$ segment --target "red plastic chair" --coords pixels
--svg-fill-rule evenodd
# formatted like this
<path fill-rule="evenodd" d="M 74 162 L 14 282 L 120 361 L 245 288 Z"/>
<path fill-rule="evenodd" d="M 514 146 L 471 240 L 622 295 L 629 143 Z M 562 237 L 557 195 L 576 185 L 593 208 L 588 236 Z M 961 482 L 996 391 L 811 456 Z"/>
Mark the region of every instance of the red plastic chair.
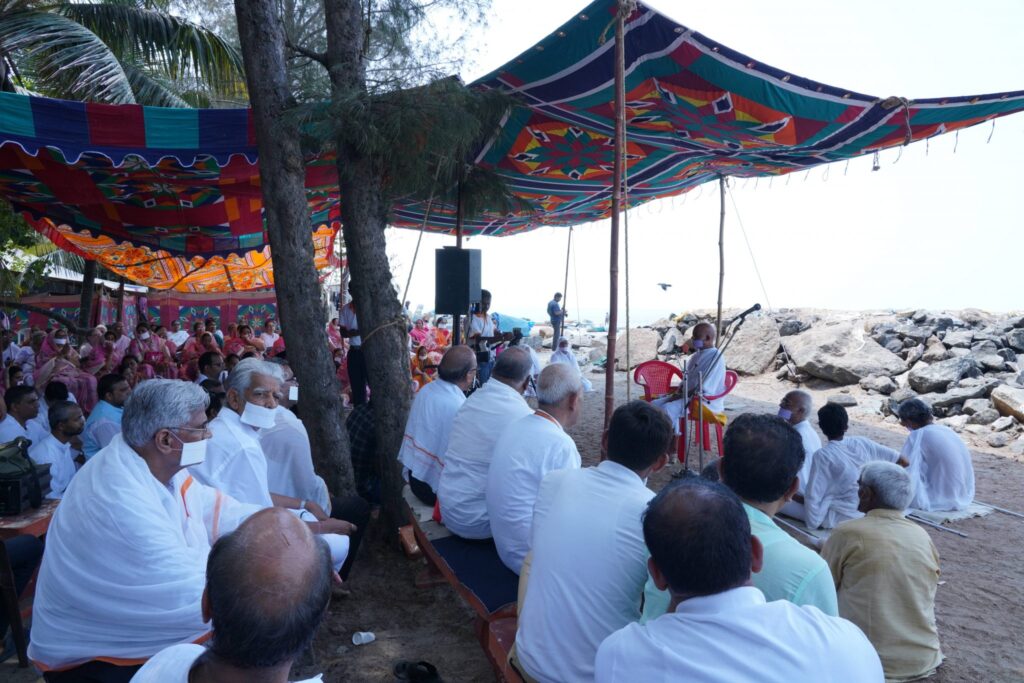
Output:
<path fill-rule="evenodd" d="M 681 419 L 680 429 L 681 435 L 678 443 L 677 456 L 681 464 L 686 465 L 687 437 L 688 429 L 686 422 L 693 422 L 696 426 L 697 418 L 692 405 L 685 420 Z M 703 420 L 703 446 L 705 452 L 710 452 L 711 448 L 710 435 L 710 429 L 713 425 L 716 431 L 716 436 L 719 458 L 723 452 L 723 427 L 721 423 Z M 725 396 L 731 392 L 738 382 L 738 376 L 735 371 L 727 370 L 725 376 L 725 389 L 722 393 L 705 397 L 706 401 L 716 400 Z M 699 436 L 694 428 L 694 444 L 698 443 Z"/>
<path fill-rule="evenodd" d="M 682 381 L 682 373 L 679 368 L 672 364 L 656 360 L 640 363 L 634 370 L 633 380 L 644 389 L 644 400 L 648 402 L 659 396 L 670 393 L 673 389 L 671 382 L 674 376 Z"/>

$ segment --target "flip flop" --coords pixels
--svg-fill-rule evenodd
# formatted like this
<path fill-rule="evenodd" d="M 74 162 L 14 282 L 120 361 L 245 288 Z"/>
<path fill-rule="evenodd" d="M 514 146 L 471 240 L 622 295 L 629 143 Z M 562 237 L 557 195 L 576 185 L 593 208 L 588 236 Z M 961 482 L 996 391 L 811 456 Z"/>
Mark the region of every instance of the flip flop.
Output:
<path fill-rule="evenodd" d="M 396 664 L 393 671 L 397 680 L 404 681 L 409 681 L 413 683 L 443 683 L 443 679 L 439 675 L 435 666 L 425 661 L 411 662 L 413 661 L 403 661 Z"/>

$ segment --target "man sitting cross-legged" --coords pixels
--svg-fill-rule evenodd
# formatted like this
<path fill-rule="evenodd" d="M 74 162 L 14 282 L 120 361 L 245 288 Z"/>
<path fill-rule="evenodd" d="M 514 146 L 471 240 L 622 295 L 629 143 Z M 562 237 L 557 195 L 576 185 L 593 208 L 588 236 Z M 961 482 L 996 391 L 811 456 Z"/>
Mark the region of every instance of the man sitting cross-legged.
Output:
<path fill-rule="evenodd" d="M 840 615 L 858 625 L 872 643 L 881 659 L 887 681 L 910 681 L 929 676 L 943 660 L 935 618 L 935 598 L 939 575 L 939 555 L 927 532 L 903 516 L 913 494 L 912 479 L 906 470 L 891 463 L 870 461 L 861 468 L 858 483 L 859 508 L 865 517 L 838 525 L 823 547 L 822 554 L 829 565 L 838 591 Z"/>
<path fill-rule="evenodd" d="M 203 620 L 212 624 L 212 637 L 207 647 L 194 644 L 175 645 L 157 654 L 132 678 L 132 683 L 219 683 L 225 681 L 258 681 L 262 683 L 286 683 L 293 662 L 309 645 L 328 608 L 332 575 L 329 548 L 297 518 L 281 508 L 269 508 L 255 514 L 232 533 L 217 540 L 209 554 L 202 604 Z M 304 683 L 322 680 L 318 676 Z"/>
<path fill-rule="evenodd" d="M 803 517 L 809 529 L 833 528 L 841 522 L 863 516 L 858 510 L 857 480 L 861 466 L 870 461 L 896 462 L 906 467 L 906 461 L 894 450 L 876 443 L 864 437 L 845 435 L 850 422 L 844 407 L 833 404 L 827 404 L 817 411 L 819 426 L 828 439 L 828 443 L 815 453 L 802 501 L 799 496 L 794 496 L 795 504 L 803 503 Z M 792 509 L 788 507 L 783 511 L 789 515 Z"/>
<path fill-rule="evenodd" d="M 496 443 L 488 476 L 486 495 L 488 514 L 497 551 L 503 563 L 514 572 L 519 574 L 530 545 L 534 506 L 542 480 L 548 472 L 561 469 L 578 469 L 582 462 L 574 440 L 564 431 L 577 423 L 581 414 L 583 389 L 579 374 L 564 364 L 553 364 L 543 369 L 537 384 L 538 410 L 507 426 Z"/>
<path fill-rule="evenodd" d="M 763 547 L 751 528 L 741 501 L 725 486 L 697 477 L 665 487 L 649 505 L 643 517 L 643 536 L 650 551 L 649 570 L 656 585 L 672 594 L 669 612 L 648 624 L 629 624 L 603 641 L 596 655 L 597 683 L 631 682 L 658 683 L 672 681 L 790 683 L 809 681 L 841 681 L 845 683 L 883 683 L 882 669 L 874 649 L 854 623 L 824 614 L 813 606 L 798 606 L 784 600 L 770 601 L 753 585 L 751 574 L 760 571 Z"/>
<path fill-rule="evenodd" d="M 932 412 L 929 406 L 919 399 L 910 399 L 899 406 L 898 415 L 903 426 L 910 430 L 900 455 L 909 462 L 909 472 L 914 483 L 914 495 L 909 507 L 931 511 L 964 510 L 972 503 L 975 492 L 975 479 L 970 452 L 964 443 L 954 431 L 944 425 L 934 424 Z"/>
<path fill-rule="evenodd" d="M 754 585 L 770 600 L 786 600 L 799 605 L 812 605 L 829 615 L 838 614 L 836 594 L 827 566 L 818 554 L 801 544 L 777 525 L 772 518 L 795 493 L 804 452 L 799 433 L 782 419 L 774 416 L 748 413 L 738 416 L 730 425 L 725 435 L 723 447 L 724 455 L 718 462 L 722 482 L 740 497 L 754 535 L 758 537 L 764 549 L 763 568 L 753 576 Z M 645 595 L 644 620 L 662 615 L 668 607 L 670 597 L 665 591 L 657 591 L 650 580 Z"/>
<path fill-rule="evenodd" d="M 229 532 L 260 507 L 241 503 L 193 479 L 184 468 L 202 460 L 209 434 L 205 412 L 208 396 L 198 385 L 181 381 L 155 379 L 142 383 L 125 405 L 121 432 L 77 474 L 51 521 L 36 591 L 29 654 L 49 682 L 74 681 L 127 682 L 144 661 L 169 645 L 202 640 L 208 632 L 200 608 L 207 554 L 219 534 Z"/>
<path fill-rule="evenodd" d="M 274 427 L 278 403 L 282 397 L 283 372 L 278 364 L 252 358 L 241 361 L 229 375 L 226 382 L 225 406 L 210 424 L 212 434 L 207 455 L 203 462 L 191 468 L 191 472 L 199 481 L 223 491 L 241 501 L 265 507 L 279 506 L 292 509 L 318 533 L 322 533 L 330 547 L 336 570 L 344 570 L 343 579 L 352 563 L 345 561 L 350 555 L 354 557 L 356 547 L 350 548 L 349 534 L 353 535 L 352 546 L 357 546 L 355 533 L 361 526 L 329 517 L 321 507 L 312 501 L 293 498 L 271 491 L 268 479 L 268 465 L 258 437 L 258 429 Z"/>
<path fill-rule="evenodd" d="M 641 516 L 653 493 L 645 484 L 647 477 L 665 466 L 673 438 L 673 428 L 663 411 L 640 400 L 616 408 L 606 436 L 607 458 L 596 467 L 558 470 L 547 474 L 541 485 L 535 505 L 531 545 L 532 565 L 520 611 L 516 641 L 517 664 L 528 676 L 543 683 L 594 681 L 594 658 L 600 642 L 614 631 L 639 618 L 648 556 L 641 529 Z"/>

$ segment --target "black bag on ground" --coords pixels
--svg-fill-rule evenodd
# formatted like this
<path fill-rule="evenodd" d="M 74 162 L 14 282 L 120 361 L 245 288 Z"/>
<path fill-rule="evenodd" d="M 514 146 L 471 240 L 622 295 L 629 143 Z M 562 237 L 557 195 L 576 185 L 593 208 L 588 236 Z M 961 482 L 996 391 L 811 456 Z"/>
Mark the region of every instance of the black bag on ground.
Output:
<path fill-rule="evenodd" d="M 47 480 L 49 476 L 49 466 L 38 467 L 28 455 L 29 440 L 19 436 L 15 441 L 0 445 L 0 515 L 17 515 L 29 507 L 36 508 L 40 507 L 44 493 L 41 486 L 39 469 L 43 469 Z"/>

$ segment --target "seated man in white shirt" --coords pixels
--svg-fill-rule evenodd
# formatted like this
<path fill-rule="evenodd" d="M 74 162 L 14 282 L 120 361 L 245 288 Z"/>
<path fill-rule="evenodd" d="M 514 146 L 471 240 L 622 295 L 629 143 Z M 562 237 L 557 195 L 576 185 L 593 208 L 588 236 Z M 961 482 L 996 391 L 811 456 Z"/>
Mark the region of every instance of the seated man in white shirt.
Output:
<path fill-rule="evenodd" d="M 487 511 L 486 496 L 488 472 L 497 438 L 507 426 L 532 412 L 522 395 L 529 382 L 532 365 L 530 357 L 523 349 L 511 348 L 500 355 L 494 366 L 492 380 L 472 394 L 458 411 L 452 425 L 437 494 L 443 523 L 453 534 L 465 539 L 487 539 L 492 537 Z"/>
<path fill-rule="evenodd" d="M 802 503 L 804 515 L 800 517 L 810 529 L 822 528 L 830 529 L 845 521 L 862 517 L 864 513 L 858 512 L 857 482 L 861 466 L 872 461 L 895 462 L 905 467 L 908 463 L 894 450 L 876 443 L 864 437 L 845 435 L 849 424 L 849 417 L 844 407 L 834 404 L 827 404 L 818 410 L 818 424 L 829 442 L 815 453 L 803 496 L 794 495 L 794 503 Z M 785 513 L 790 514 L 792 510 L 788 506 Z"/>
<path fill-rule="evenodd" d="M 6 408 L 6 415 L 0 423 L 0 444 L 8 443 L 20 437 L 27 438 L 34 444 L 40 443 L 49 434 L 35 420 L 39 411 L 39 397 L 33 386 L 19 385 L 7 389 L 4 393 L 4 401 Z"/>
<path fill-rule="evenodd" d="M 695 353 L 687 360 L 685 368 L 686 381 L 671 395 L 655 399 L 651 403 L 663 409 L 672 421 L 676 434 L 681 434 L 680 421 L 694 394 L 701 388 L 704 396 L 714 396 L 725 392 L 725 376 L 726 370 L 724 358 L 720 359 L 720 351 L 715 347 L 716 331 L 714 325 L 703 321 L 694 327 L 691 347 Z M 704 417 L 711 419 L 724 413 L 724 398 L 720 398 L 710 401 L 702 400 L 702 404 L 710 413 Z"/>
<path fill-rule="evenodd" d="M 426 505 L 433 506 L 436 502 L 436 492 L 439 485 L 450 434 L 456 414 L 466 400 L 465 392 L 471 389 L 477 373 L 477 363 L 475 353 L 466 345 L 452 347 L 444 354 L 438 368 L 438 379 L 424 386 L 414 395 L 401 448 L 398 455 L 413 494 Z"/>
<path fill-rule="evenodd" d="M 808 681 L 842 681 L 846 683 L 882 683 L 884 679 L 879 658 L 863 633 L 851 622 L 825 614 L 813 607 L 800 607 L 783 600 L 768 602 L 751 581 L 751 573 L 761 570 L 762 546 L 752 531 L 740 500 L 725 486 L 697 477 L 666 486 L 650 504 L 643 518 L 644 539 L 650 551 L 649 569 L 656 586 L 671 593 L 670 611 L 652 622 L 628 625 L 604 640 L 596 654 L 596 682 L 638 681 L 656 683 L 674 681 L 788 683 Z"/>
<path fill-rule="evenodd" d="M 970 451 L 956 433 L 944 425 L 934 424 L 930 407 L 919 399 L 911 399 L 899 405 L 898 414 L 902 425 L 911 431 L 900 453 L 909 463 L 909 472 L 914 483 L 914 495 L 910 508 L 931 511 L 964 510 L 972 503 L 975 492 L 975 479 Z"/>
<path fill-rule="evenodd" d="M 188 341 L 189 335 L 187 331 L 182 329 L 180 320 L 176 319 L 171 324 L 170 332 L 168 335 L 168 339 L 174 344 L 176 348 L 180 350 L 184 344 Z"/>
<path fill-rule="evenodd" d="M 606 434 L 607 458 L 596 467 L 552 471 L 543 480 L 535 505 L 531 546 L 532 564 L 520 609 L 516 642 L 516 666 L 540 683 L 586 683 L 594 680 L 594 661 L 598 646 L 609 634 L 640 618 L 641 601 L 647 574 L 647 550 L 643 539 L 641 517 L 653 493 L 645 484 L 647 477 L 665 466 L 673 438 L 672 427 L 664 412 L 640 400 L 616 408 Z"/>
<path fill-rule="evenodd" d="M 47 497 L 53 499 L 61 499 L 76 472 L 71 442 L 72 438 L 81 434 L 84 428 L 85 420 L 81 408 L 76 404 L 69 401 L 59 401 L 49 408 L 48 418 L 50 425 L 50 434 L 37 444 L 32 445 L 29 450 L 30 457 L 38 464 L 50 464 L 50 492 Z"/>
<path fill-rule="evenodd" d="M 805 486 L 808 480 L 814 454 L 822 447 L 820 438 L 809 421 L 813 408 L 813 399 L 807 392 L 796 390 L 787 393 L 780 402 L 779 406 L 778 415 L 794 427 L 800 435 L 804 446 L 805 458 L 799 474 L 799 481 L 798 494 L 804 494 Z"/>
<path fill-rule="evenodd" d="M 309 647 L 329 605 L 332 576 L 329 548 L 294 516 L 279 508 L 270 508 L 254 514 L 234 532 L 219 539 L 209 553 L 202 607 L 204 621 L 212 624 L 212 636 L 207 646 L 182 644 L 169 647 L 150 659 L 132 679 L 132 683 L 184 683 L 206 681 L 259 681 L 263 683 L 287 683 L 292 663 Z M 322 680 L 318 676 L 304 683 Z"/>
<path fill-rule="evenodd" d="M 350 535 L 356 531 L 356 526 L 346 521 L 333 519 L 317 504 L 309 500 L 302 500 L 272 492 L 269 486 L 267 462 L 258 438 L 259 428 L 272 428 L 275 423 L 275 410 L 282 397 L 281 386 L 284 374 L 278 364 L 251 358 L 240 362 L 228 376 L 225 386 L 227 390 L 224 407 L 210 425 L 212 436 L 204 461 L 191 469 L 191 473 L 200 481 L 225 492 L 240 501 L 266 507 L 278 506 L 292 509 L 318 533 L 322 533 L 330 548 L 336 570 L 341 570 L 350 552 Z"/>
<path fill-rule="evenodd" d="M 582 463 L 575 442 L 564 430 L 575 426 L 581 416 L 583 389 L 579 374 L 564 364 L 556 363 L 543 369 L 537 383 L 538 409 L 506 427 L 496 443 L 487 481 L 486 502 L 493 537 L 501 560 L 510 569 L 518 575 L 530 546 L 534 506 L 541 482 L 548 472 L 561 469 L 578 469 Z"/>
<path fill-rule="evenodd" d="M 205 411 L 208 398 L 201 388 L 189 382 L 155 379 L 142 383 L 125 407 L 123 430 L 78 473 L 50 523 L 35 597 L 29 654 L 50 683 L 66 681 L 126 681 L 145 660 L 173 644 L 202 641 L 209 630 L 201 618 L 201 604 L 207 555 L 218 535 L 229 532 L 260 507 L 243 504 L 194 480 L 184 468 L 202 460 L 208 436 Z"/>

